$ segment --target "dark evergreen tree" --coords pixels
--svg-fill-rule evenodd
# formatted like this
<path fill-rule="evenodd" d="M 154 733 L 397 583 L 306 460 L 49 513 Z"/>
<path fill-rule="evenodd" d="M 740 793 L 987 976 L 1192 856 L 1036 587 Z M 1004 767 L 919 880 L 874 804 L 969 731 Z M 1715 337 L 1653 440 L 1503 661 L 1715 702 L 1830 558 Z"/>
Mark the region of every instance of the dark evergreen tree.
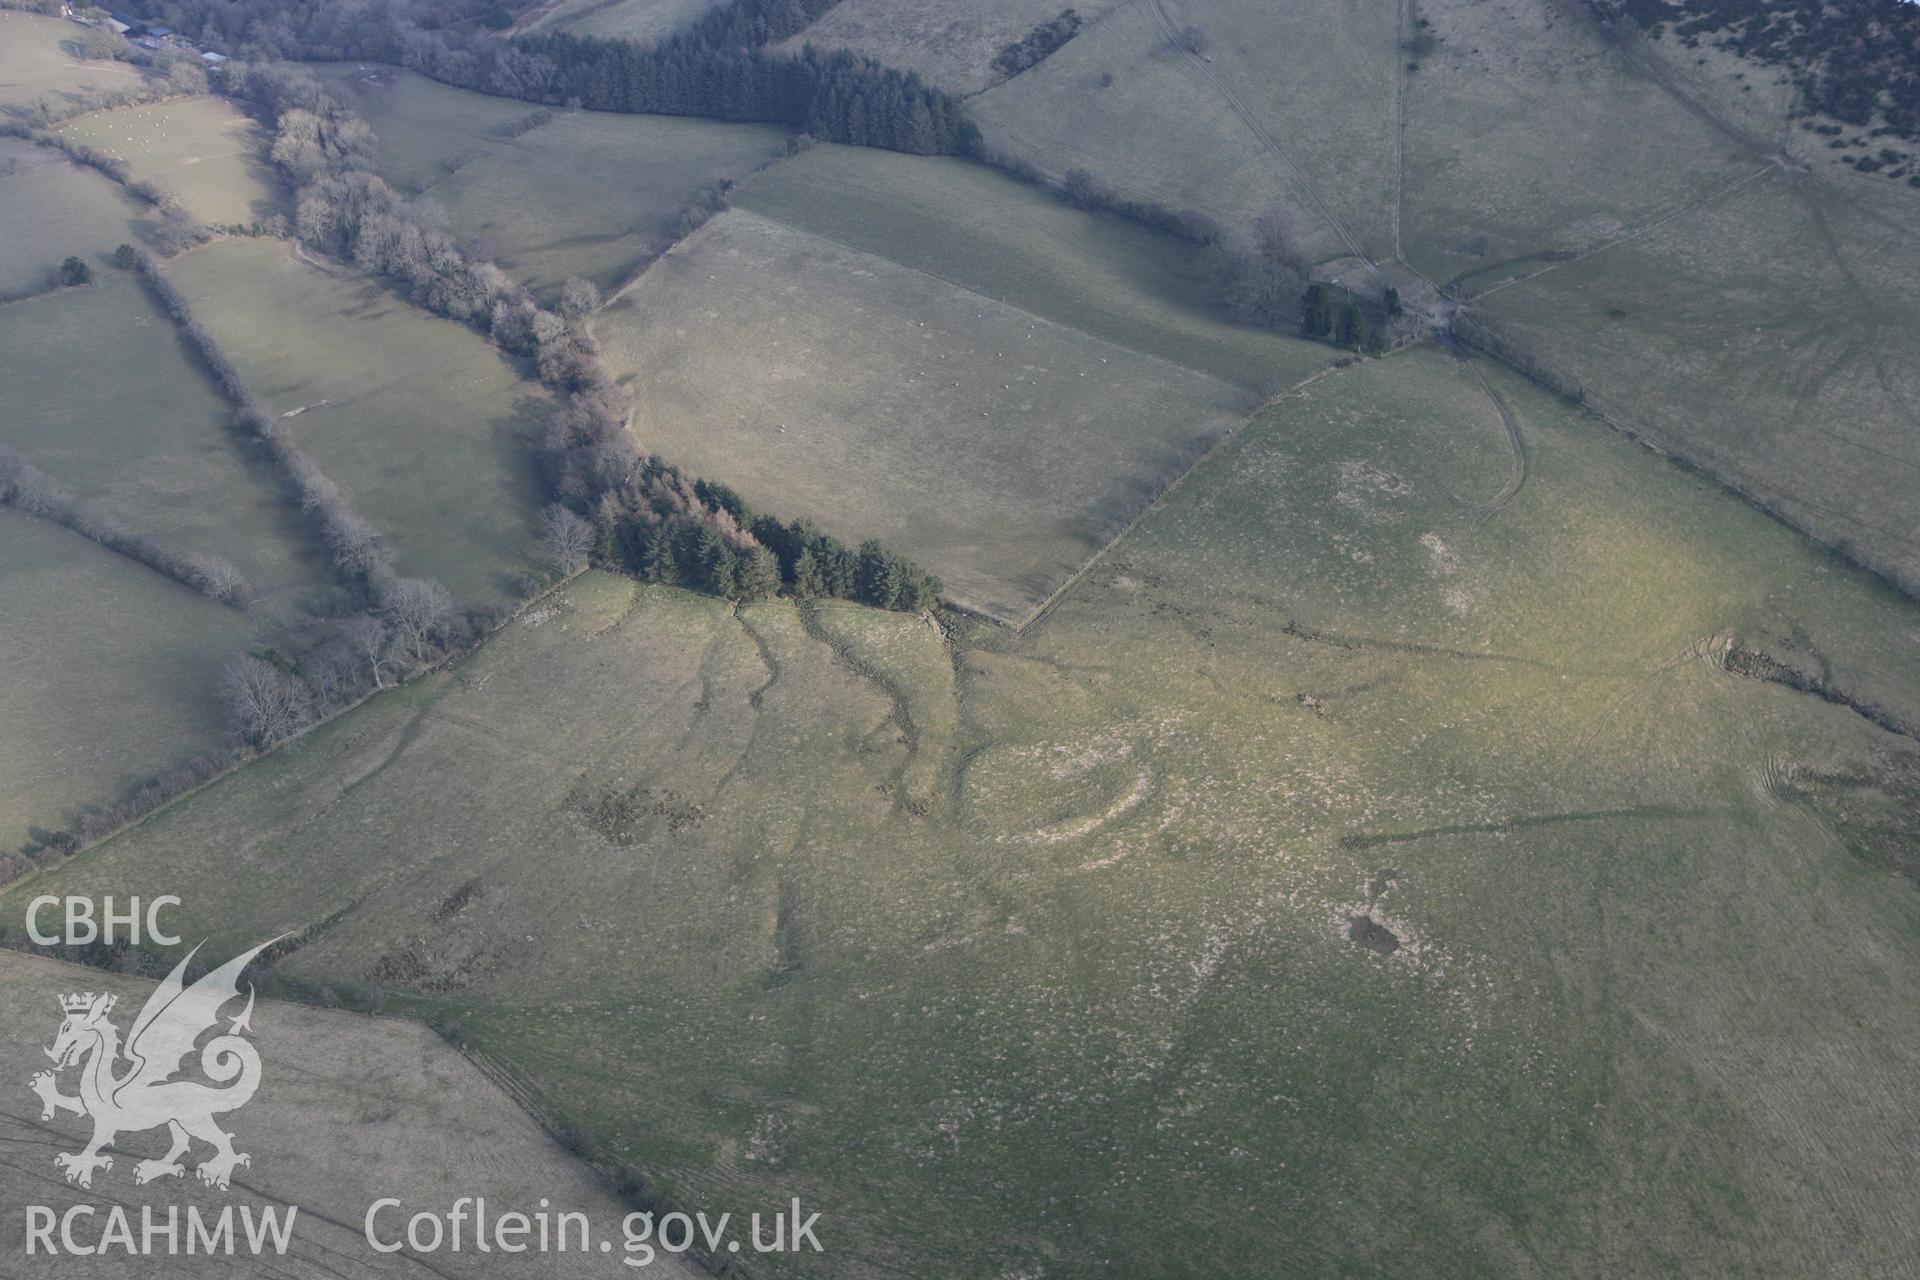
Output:
<path fill-rule="evenodd" d="M 824 582 L 817 563 L 811 550 L 803 546 L 794 561 L 790 591 L 796 599 L 806 600 L 825 594 Z"/>
<path fill-rule="evenodd" d="M 1325 285 L 1311 284 L 1303 292 L 1301 302 L 1302 317 L 1300 331 L 1304 337 L 1322 339 L 1328 336 L 1331 331 L 1333 320 Z"/>
<path fill-rule="evenodd" d="M 643 564 L 643 575 L 647 581 L 671 585 L 680 584 L 683 580 L 683 570 L 674 531 L 664 526 L 655 526 L 648 538 Z"/>
<path fill-rule="evenodd" d="M 739 564 L 738 585 L 740 597 L 747 600 L 766 599 L 778 593 L 782 585 L 782 574 L 780 564 L 774 552 L 765 547 L 756 547 Z"/>
<path fill-rule="evenodd" d="M 1364 336 L 1366 325 L 1358 307 L 1349 301 L 1337 307 L 1332 340 L 1339 346 L 1358 349 Z"/>

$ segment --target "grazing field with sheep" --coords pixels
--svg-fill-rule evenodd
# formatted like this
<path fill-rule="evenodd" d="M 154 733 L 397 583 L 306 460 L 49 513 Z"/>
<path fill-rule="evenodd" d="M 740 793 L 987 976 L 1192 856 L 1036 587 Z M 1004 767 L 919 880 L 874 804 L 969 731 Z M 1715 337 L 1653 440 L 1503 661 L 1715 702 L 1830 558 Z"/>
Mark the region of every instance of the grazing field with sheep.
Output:
<path fill-rule="evenodd" d="M 275 183 L 265 155 L 266 135 L 248 115 L 228 99 L 204 96 L 93 112 L 62 124 L 60 134 L 125 163 L 133 180 L 152 183 L 205 225 L 249 227 L 279 211 L 273 190 Z"/>

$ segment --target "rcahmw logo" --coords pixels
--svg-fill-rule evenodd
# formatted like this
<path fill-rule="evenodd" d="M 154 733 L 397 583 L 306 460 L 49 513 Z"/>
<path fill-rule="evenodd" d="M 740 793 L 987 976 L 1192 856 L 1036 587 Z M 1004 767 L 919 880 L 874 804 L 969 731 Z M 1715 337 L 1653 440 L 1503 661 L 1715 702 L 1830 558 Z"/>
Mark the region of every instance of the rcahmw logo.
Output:
<path fill-rule="evenodd" d="M 64 1018 L 53 1045 L 45 1051 L 55 1069 L 37 1073 L 28 1084 L 42 1101 L 42 1121 L 67 1111 L 93 1119 L 93 1137 L 82 1151 L 54 1157 L 69 1182 L 88 1189 L 96 1171 L 112 1169 L 113 1159 L 103 1153 L 120 1133 L 167 1127 L 172 1144 L 164 1158 L 138 1161 L 134 1169 L 136 1184 L 185 1174 L 182 1162 L 194 1138 L 214 1146 L 214 1153 L 198 1162 L 195 1175 L 206 1185 L 226 1190 L 235 1167 L 250 1164 L 250 1156 L 234 1151 L 232 1137 L 215 1123 L 214 1116 L 237 1110 L 252 1098 L 260 1082 L 260 1059 L 244 1033 L 249 1032 L 255 992 L 249 983 L 244 1010 L 199 1050 L 200 1070 L 214 1085 L 175 1079 L 204 1032 L 217 1028 L 223 1006 L 239 996 L 238 976 L 274 939 L 238 956 L 186 987 L 183 976 L 198 947 L 177 965 L 146 1000 L 122 1046 L 119 1030 L 109 1018 L 118 997 L 90 992 L 60 998 Z M 56 1072 L 79 1067 L 78 1096 L 61 1093 Z"/>

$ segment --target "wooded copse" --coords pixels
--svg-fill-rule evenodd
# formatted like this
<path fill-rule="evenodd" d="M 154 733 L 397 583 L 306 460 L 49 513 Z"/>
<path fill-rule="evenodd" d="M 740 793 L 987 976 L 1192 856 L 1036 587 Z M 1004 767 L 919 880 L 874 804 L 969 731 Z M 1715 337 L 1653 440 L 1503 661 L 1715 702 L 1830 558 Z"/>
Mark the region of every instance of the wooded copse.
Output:
<path fill-rule="evenodd" d="M 793 57 L 770 53 L 765 46 L 797 34 L 832 7 L 836 0 L 738 0 L 710 11 L 690 28 L 650 46 L 624 40 L 546 32 L 505 40 L 485 28 L 489 5 L 463 0 L 403 5 L 382 2 L 348 9 L 314 0 L 274 0 L 244 7 L 187 0 L 146 6 L 176 29 L 246 59 L 367 59 L 393 63 L 457 87 L 554 106 L 582 105 L 595 109 L 788 124 L 818 139 L 925 154 L 970 154 L 980 138 L 958 99 L 920 80 L 844 50 L 825 54 L 809 47 Z"/>
<path fill-rule="evenodd" d="M 751 527 L 788 528 L 767 516 L 751 517 L 727 487 L 698 480 L 657 456 L 646 456 L 628 428 L 631 396 L 605 369 L 586 326 L 592 300 L 582 289 L 563 290 L 562 310 L 550 310 L 492 263 L 470 258 L 429 203 L 405 199 L 371 170 L 374 133 L 302 69 L 241 65 L 228 74 L 231 91 L 267 107 L 277 127 L 271 156 L 297 185 L 296 228 L 314 246 L 404 285 L 419 305 L 482 330 L 506 352 L 531 358 L 542 383 L 560 399 L 535 452 L 537 465 L 550 497 L 595 528 L 594 550 L 602 566 L 731 598 L 758 598 L 782 592 L 852 598 L 884 608 L 918 611 L 936 603 L 939 583 L 917 566 L 869 542 L 857 553 L 810 529 L 801 540 L 783 534 L 770 549 Z M 825 573 L 821 561 L 852 569 Z"/>
<path fill-rule="evenodd" d="M 1004 76 L 1011 77 L 1035 65 L 1062 47 L 1078 33 L 1083 21 L 1074 9 L 1068 8 L 1053 19 L 1036 25 L 1021 40 L 1004 45 L 991 64 L 994 70 Z"/>

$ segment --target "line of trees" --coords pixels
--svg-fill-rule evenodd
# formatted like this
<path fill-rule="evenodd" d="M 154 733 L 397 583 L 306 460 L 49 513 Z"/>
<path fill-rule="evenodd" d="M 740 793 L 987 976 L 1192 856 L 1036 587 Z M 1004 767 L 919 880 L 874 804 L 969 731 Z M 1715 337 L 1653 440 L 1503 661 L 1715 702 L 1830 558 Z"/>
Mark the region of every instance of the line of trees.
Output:
<path fill-rule="evenodd" d="M 846 50 L 823 53 L 809 46 L 792 56 L 770 53 L 758 45 L 715 43 L 705 30 L 711 21 L 651 48 L 628 41 L 554 33 L 513 41 L 515 56 L 545 63 L 533 80 L 500 74 L 504 64 L 478 65 L 467 87 L 539 100 L 577 101 L 590 109 L 785 123 L 820 139 L 926 155 L 971 153 L 979 141 L 978 131 L 954 97 L 923 83 L 915 73 L 902 73 Z M 739 0 L 709 17 L 716 20 L 760 4 Z M 437 78 L 453 78 L 464 64 L 451 56 Z"/>
<path fill-rule="evenodd" d="M 475 0 L 377 0 L 367 5 L 342 6 L 318 0 L 262 0 L 243 6 L 200 0 L 176 0 L 147 6 L 177 28 L 248 59 L 369 59 L 394 63 L 458 87 L 545 104 L 788 124 L 823 140 L 927 154 L 966 154 L 978 146 L 979 133 L 956 98 L 919 80 L 846 51 L 823 53 L 808 47 L 792 57 L 770 52 L 767 46 L 801 32 L 837 0 L 740 0 L 712 10 L 690 28 L 653 45 L 551 32 L 503 41 L 490 33 L 485 20 L 492 5 Z"/>
<path fill-rule="evenodd" d="M 154 258 L 136 251 L 137 274 L 171 319 L 233 407 L 235 424 L 241 432 L 260 443 L 318 527 L 321 539 L 343 577 L 371 586 L 392 574 L 392 551 L 375 527 L 352 510 L 338 488 L 284 432 L 279 421 L 253 395 L 230 358 L 194 316 L 186 299 L 164 274 Z"/>
<path fill-rule="evenodd" d="M 1215 219 L 1195 209 L 1176 210 L 1158 202 L 1127 197 L 1085 168 L 1072 168 L 1063 175 L 1061 190 L 1069 202 L 1083 209 L 1109 212 L 1142 224 L 1153 230 L 1202 246 L 1212 245 L 1222 239 L 1222 230 Z M 995 156 L 993 162 L 1021 177 L 1040 178 L 1039 172 L 1028 165 Z"/>
<path fill-rule="evenodd" d="M 1053 19 L 1038 24 L 1020 40 L 1008 44 L 999 51 L 992 64 L 994 70 L 1004 76 L 1011 77 L 1035 65 L 1062 47 L 1076 35 L 1083 22 L 1074 9 L 1068 8 Z"/>
<path fill-rule="evenodd" d="M 7 884 L 97 841 L 218 775 L 236 761 L 232 754 L 204 753 L 149 777 L 117 800 L 87 807 L 72 817 L 66 827 L 58 830 L 30 829 L 31 843 L 12 854 L 0 854 L 0 885 Z"/>
<path fill-rule="evenodd" d="M 0 444 L 0 505 L 53 522 L 179 582 L 217 602 L 235 608 L 245 608 L 250 591 L 242 575 L 230 562 L 209 554 L 183 558 L 148 537 L 128 531 L 115 517 L 92 502 L 76 499 L 11 446 Z"/>
<path fill-rule="evenodd" d="M 370 170 L 374 135 L 303 69 L 238 67 L 229 76 L 234 89 L 270 109 L 277 123 L 272 157 L 297 185 L 298 232 L 317 247 L 405 285 L 418 304 L 481 329 L 506 351 L 531 358 L 541 380 L 559 399 L 535 451 L 538 470 L 552 500 L 593 529 L 593 557 L 606 567 L 731 598 L 755 598 L 780 592 L 855 598 L 887 608 L 917 610 L 933 605 L 939 583 L 918 567 L 871 544 L 852 554 L 829 538 L 814 549 L 814 560 L 866 559 L 871 571 L 815 575 L 795 549 L 786 555 L 762 542 L 753 526 L 786 527 L 749 514 L 729 488 L 700 480 L 641 448 L 628 428 L 632 395 L 607 372 L 585 323 L 599 300 L 586 282 L 568 282 L 557 310 L 548 309 L 491 263 L 469 257 L 430 202 L 404 199 Z M 547 516 L 549 555 L 557 565 L 572 563 L 574 530 Z"/>
<path fill-rule="evenodd" d="M 152 257 L 134 252 L 137 272 L 232 405 L 236 429 L 261 446 L 315 524 L 321 540 L 352 593 L 353 604 L 345 615 L 321 620 L 321 639 L 296 663 L 272 651 L 249 654 L 228 665 L 219 689 L 227 710 L 229 734 L 237 747 L 269 750 L 321 716 L 350 704 L 367 691 L 386 687 L 388 676 L 430 663 L 483 633 L 487 618 L 459 610 L 446 587 L 430 579 L 398 575 L 390 546 L 378 530 L 350 507 L 343 494 L 253 395 L 235 367 Z"/>

